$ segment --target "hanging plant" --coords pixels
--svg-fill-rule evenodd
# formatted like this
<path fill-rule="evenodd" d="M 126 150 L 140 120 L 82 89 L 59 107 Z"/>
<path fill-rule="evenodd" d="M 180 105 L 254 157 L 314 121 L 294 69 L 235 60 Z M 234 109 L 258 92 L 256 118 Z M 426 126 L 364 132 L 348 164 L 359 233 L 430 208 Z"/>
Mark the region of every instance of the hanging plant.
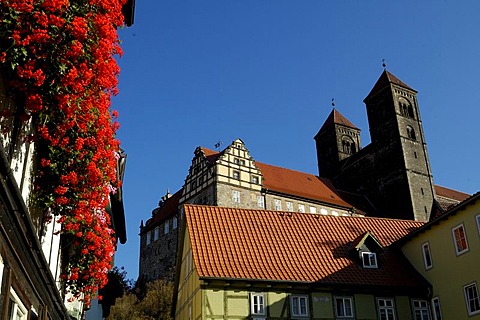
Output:
<path fill-rule="evenodd" d="M 120 70 L 113 56 L 122 54 L 116 29 L 124 24 L 121 10 L 124 0 L 1 0 L 0 5 L 0 62 L 8 72 L 9 86 L 24 103 L 23 121 L 32 120 L 35 132 L 28 140 L 35 141 L 39 159 L 38 171 L 35 175 L 33 197 L 35 204 L 57 215 L 62 225 L 61 232 L 71 240 L 67 271 L 62 275 L 68 290 L 77 297 L 83 296 L 87 304 L 100 286 L 106 283 L 115 248 L 115 240 L 109 217 L 105 210 L 109 200 L 109 194 L 120 182 L 116 181 L 116 162 L 118 157 L 119 143 L 114 136 L 118 127 L 116 111 L 110 111 L 111 97 L 117 93 L 117 78 Z"/>

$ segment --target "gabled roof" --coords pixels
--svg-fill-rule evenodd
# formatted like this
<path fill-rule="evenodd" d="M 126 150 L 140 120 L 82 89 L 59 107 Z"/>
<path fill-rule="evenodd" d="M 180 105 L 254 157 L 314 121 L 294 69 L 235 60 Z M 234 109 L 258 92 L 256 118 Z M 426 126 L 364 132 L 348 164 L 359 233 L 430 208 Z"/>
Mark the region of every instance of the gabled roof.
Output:
<path fill-rule="evenodd" d="M 333 126 L 336 124 L 341 125 L 358 130 L 360 130 L 351 122 L 339 112 L 334 108 L 329 115 L 322 126 L 317 135 L 324 130 Z"/>
<path fill-rule="evenodd" d="M 414 288 L 422 285 L 422 280 L 402 255 L 387 248 L 378 254 L 380 269 L 364 269 L 348 254 L 354 240 L 368 231 L 385 247 L 421 226 L 424 223 L 406 220 L 358 217 L 339 217 L 314 214 L 228 208 L 210 206 L 184 205 L 186 227 L 190 238 L 193 258 L 200 279 L 276 281 L 317 285 L 355 285 L 386 286 L 398 288 Z"/>
<path fill-rule="evenodd" d="M 375 242 L 376 247 L 380 249 L 383 249 L 383 247 L 381 243 L 377 240 L 375 236 L 368 231 L 358 237 L 352 242 L 351 247 L 353 249 L 358 250 L 369 240 L 371 240 L 374 244 Z"/>
<path fill-rule="evenodd" d="M 340 197 L 332 183 L 328 179 L 319 177 L 314 175 L 280 167 L 262 163 L 255 161 L 255 163 L 262 173 L 264 179 L 263 184 L 263 188 L 273 191 L 309 199 L 317 200 L 334 205 L 349 208 L 353 207 Z M 209 162 L 213 164 L 223 153 L 216 152 L 207 148 L 201 147 Z"/>
<path fill-rule="evenodd" d="M 412 91 L 417 92 L 417 91 L 413 89 L 405 83 L 400 80 L 395 76 L 386 70 L 385 69 L 379 78 L 370 92 L 364 100 L 365 101 L 366 100 L 372 95 L 383 89 L 391 84 L 395 84 L 404 88 L 408 89 Z"/>

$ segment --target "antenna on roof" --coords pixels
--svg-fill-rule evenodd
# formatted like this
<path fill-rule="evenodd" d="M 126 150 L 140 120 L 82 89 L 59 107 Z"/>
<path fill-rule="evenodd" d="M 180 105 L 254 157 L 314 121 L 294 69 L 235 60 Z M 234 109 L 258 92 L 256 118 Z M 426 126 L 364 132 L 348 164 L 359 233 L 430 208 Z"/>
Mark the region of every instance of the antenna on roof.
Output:
<path fill-rule="evenodd" d="M 222 141 L 219 141 L 213 146 L 217 149 L 221 148 L 219 147 L 224 143 Z"/>
<path fill-rule="evenodd" d="M 382 65 L 384 69 L 385 71 L 386 69 L 386 64 L 385 59 L 382 59 Z"/>

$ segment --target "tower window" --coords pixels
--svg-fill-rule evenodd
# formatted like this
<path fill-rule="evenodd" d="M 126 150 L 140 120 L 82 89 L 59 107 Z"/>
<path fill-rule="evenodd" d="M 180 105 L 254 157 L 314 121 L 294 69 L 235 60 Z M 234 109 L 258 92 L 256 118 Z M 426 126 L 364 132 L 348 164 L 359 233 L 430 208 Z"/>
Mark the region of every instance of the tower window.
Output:
<path fill-rule="evenodd" d="M 412 105 L 407 101 L 403 99 L 401 99 L 399 103 L 400 105 L 400 114 L 405 117 L 407 117 L 412 119 L 416 118 L 414 116 L 414 110 Z"/>
<path fill-rule="evenodd" d="M 344 137 L 342 140 L 342 146 L 343 152 L 348 154 L 352 154 L 356 153 L 356 147 L 355 142 L 350 139 L 351 138 Z"/>
<path fill-rule="evenodd" d="M 407 126 L 407 134 L 408 138 L 413 139 L 411 140 L 416 140 L 416 135 L 414 130 L 411 126 Z"/>

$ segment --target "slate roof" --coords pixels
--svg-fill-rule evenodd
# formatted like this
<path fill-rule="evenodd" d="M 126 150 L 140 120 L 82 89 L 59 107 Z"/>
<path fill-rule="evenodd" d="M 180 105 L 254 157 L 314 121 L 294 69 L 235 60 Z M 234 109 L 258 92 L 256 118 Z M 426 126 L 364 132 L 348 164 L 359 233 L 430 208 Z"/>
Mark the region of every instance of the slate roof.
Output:
<path fill-rule="evenodd" d="M 417 92 L 417 91 L 413 89 L 405 83 L 392 74 L 386 70 L 385 69 L 379 78 L 370 92 L 364 100 L 365 101 L 366 100 L 372 95 L 383 89 L 388 86 L 392 83 L 400 86 L 407 89 Z"/>
<path fill-rule="evenodd" d="M 262 173 L 264 179 L 263 184 L 263 188 L 273 191 L 300 197 L 319 201 L 351 209 L 352 205 L 345 201 L 337 192 L 330 180 L 310 174 L 267 164 L 255 161 L 255 163 Z M 218 152 L 202 147 L 204 153 L 210 163 L 213 163 L 223 154 Z"/>
<path fill-rule="evenodd" d="M 411 288 L 420 287 L 425 284 L 400 252 L 387 248 L 379 254 L 379 269 L 365 269 L 360 266 L 351 250 L 353 241 L 368 231 L 385 247 L 423 225 L 424 223 L 406 220 L 360 217 L 338 217 L 315 214 L 243 209 L 193 205 L 185 205 L 184 209 L 187 229 L 190 237 L 194 262 L 199 277 L 203 279 L 224 279 L 278 281 L 318 285 L 352 285 L 387 286 L 399 288 Z"/>

